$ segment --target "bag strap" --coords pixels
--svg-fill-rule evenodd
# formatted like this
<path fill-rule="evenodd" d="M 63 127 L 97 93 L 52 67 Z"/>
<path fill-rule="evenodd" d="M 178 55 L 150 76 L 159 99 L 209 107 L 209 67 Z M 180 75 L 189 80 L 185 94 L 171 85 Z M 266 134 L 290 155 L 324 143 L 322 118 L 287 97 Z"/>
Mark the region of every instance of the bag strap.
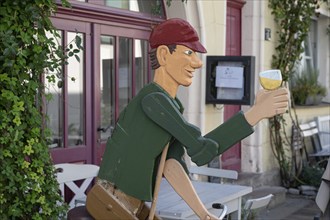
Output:
<path fill-rule="evenodd" d="M 162 178 L 164 168 L 167 154 L 169 146 L 169 143 L 168 143 L 163 150 L 162 153 L 160 161 L 158 170 L 157 172 L 155 185 L 153 198 L 151 206 L 149 215 L 148 220 L 153 220 L 154 218 L 155 213 L 156 209 L 156 204 L 157 202 L 160 185 Z"/>

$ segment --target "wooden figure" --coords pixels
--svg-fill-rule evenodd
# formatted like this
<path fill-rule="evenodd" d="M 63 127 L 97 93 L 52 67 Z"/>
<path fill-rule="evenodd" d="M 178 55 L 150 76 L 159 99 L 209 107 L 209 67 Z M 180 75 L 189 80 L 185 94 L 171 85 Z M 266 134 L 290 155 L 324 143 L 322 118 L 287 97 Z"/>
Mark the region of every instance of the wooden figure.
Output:
<path fill-rule="evenodd" d="M 288 93 L 286 89 L 282 88 L 270 91 L 260 90 L 256 97 L 256 103 L 246 113 L 240 112 L 224 123 L 203 137 L 199 128 L 187 122 L 182 116 L 183 108 L 176 94 L 179 86 L 187 86 L 191 85 L 195 70 L 202 67 L 202 62 L 196 52 L 206 53 L 206 50 L 200 42 L 197 33 L 189 23 L 181 19 L 174 18 L 165 21 L 154 28 L 149 39 L 151 50 L 150 54 L 152 66 L 155 71 L 154 82 L 144 87 L 128 105 L 120 115 L 114 131 L 108 142 L 101 164 L 97 182 L 87 197 L 87 209 L 95 219 L 110 219 L 106 212 L 113 212 L 112 216 L 124 219 L 128 216 L 132 219 L 145 219 L 148 215 L 148 208 L 144 205 L 144 201 L 152 201 L 153 197 L 157 197 L 157 171 L 160 170 L 158 177 L 164 176 L 176 191 L 201 219 L 217 219 L 217 217 L 208 212 L 199 199 L 188 177 L 188 171 L 184 159 L 185 148 L 187 153 L 198 166 L 207 164 L 215 157 L 221 154 L 235 143 L 253 133 L 253 126 L 262 119 L 286 112 L 288 102 Z M 152 209 L 149 219 L 157 219 Z M 113 203 L 120 203 L 119 207 Z M 161 156 L 164 149 L 163 160 Z"/>

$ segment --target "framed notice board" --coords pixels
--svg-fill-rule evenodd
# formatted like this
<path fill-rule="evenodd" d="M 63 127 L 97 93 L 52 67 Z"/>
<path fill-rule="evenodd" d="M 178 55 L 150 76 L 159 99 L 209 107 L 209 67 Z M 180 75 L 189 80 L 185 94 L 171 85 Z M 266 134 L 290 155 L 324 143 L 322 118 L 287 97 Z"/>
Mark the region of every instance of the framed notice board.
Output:
<path fill-rule="evenodd" d="M 254 102 L 254 86 L 255 64 L 255 60 L 254 56 L 207 56 L 207 60 L 206 71 L 207 75 L 206 82 L 206 104 L 221 104 L 244 105 L 252 105 Z"/>

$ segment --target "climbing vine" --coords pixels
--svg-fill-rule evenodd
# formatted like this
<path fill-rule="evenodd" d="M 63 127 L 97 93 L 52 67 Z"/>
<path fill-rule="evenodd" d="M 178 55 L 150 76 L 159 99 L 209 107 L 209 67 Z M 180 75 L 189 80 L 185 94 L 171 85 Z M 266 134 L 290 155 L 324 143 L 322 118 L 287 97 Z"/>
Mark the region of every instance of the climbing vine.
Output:
<path fill-rule="evenodd" d="M 276 48 L 276 53 L 272 58 L 272 68 L 276 69 L 280 69 L 283 75 L 283 79 L 285 83 L 289 82 L 295 70 L 295 66 L 301 58 L 301 55 L 304 50 L 303 46 L 303 42 L 307 37 L 312 18 L 315 14 L 315 10 L 318 6 L 318 0 L 301 0 L 297 1 L 287 0 L 269 0 L 269 5 L 278 27 L 277 36 L 278 34 L 278 40 Z M 296 162 L 289 157 L 288 151 L 292 145 L 291 141 L 285 131 L 286 122 L 283 116 L 277 116 L 270 119 L 270 137 L 272 149 L 280 168 L 280 173 L 283 186 L 287 187 L 294 186 L 300 171 L 301 171 L 301 165 L 294 163 Z M 288 114 L 289 114 L 294 127 L 297 123 L 297 118 L 296 114 L 292 115 L 291 110 Z M 289 105 L 294 107 L 294 102 Z"/>
<path fill-rule="evenodd" d="M 58 38 L 58 35 L 50 20 L 51 14 L 55 12 L 57 8 L 55 1 L 43 0 L 30 1 L 26 0 L 2 0 L 0 4 L 0 112 L 0 162 L 1 166 L 0 175 L 0 219 L 58 219 L 65 216 L 67 208 L 63 203 L 55 176 L 53 165 L 50 157 L 47 143 L 48 131 L 43 127 L 45 117 L 42 113 L 44 86 L 42 80 L 44 72 L 53 72 L 47 78 L 51 81 L 55 81 L 55 77 L 63 80 L 61 69 L 69 56 L 75 56 L 76 52 L 69 49 L 65 51 L 58 47 L 53 38 L 47 38 L 47 32 Z M 61 0 L 63 6 L 68 6 L 67 0 Z"/>

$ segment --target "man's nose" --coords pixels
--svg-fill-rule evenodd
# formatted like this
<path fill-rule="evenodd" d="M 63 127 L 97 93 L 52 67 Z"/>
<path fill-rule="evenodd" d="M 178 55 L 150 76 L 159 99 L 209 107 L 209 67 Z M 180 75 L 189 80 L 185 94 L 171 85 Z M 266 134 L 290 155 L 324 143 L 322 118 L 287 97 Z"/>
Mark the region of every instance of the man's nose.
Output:
<path fill-rule="evenodd" d="M 192 67 L 196 69 L 201 68 L 203 64 L 203 63 L 199 57 L 198 57 L 196 53 L 192 56 L 191 65 Z"/>

